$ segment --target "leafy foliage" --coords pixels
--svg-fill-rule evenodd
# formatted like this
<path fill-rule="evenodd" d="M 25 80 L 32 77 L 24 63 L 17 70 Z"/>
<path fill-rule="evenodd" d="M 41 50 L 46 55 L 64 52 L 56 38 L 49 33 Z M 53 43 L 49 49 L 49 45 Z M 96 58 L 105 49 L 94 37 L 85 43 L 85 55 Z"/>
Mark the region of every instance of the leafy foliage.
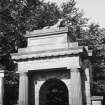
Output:
<path fill-rule="evenodd" d="M 83 17 L 83 12 L 78 10 L 80 9 L 76 7 L 76 1 L 74 0 L 70 0 L 69 2 L 65 3 L 62 4 L 62 16 L 66 22 L 67 27 L 71 30 L 72 34 L 78 38 L 82 37 L 81 36 L 81 31 L 83 27 L 87 27 L 86 26 L 88 19 Z"/>
<path fill-rule="evenodd" d="M 101 95 L 105 94 L 105 83 L 104 85 L 105 81 L 104 83 L 105 79 L 105 70 L 104 72 L 105 68 L 105 40 L 104 42 L 105 38 L 105 29 L 100 27 L 99 25 L 94 23 L 93 25 L 93 23 L 89 25 L 87 29 L 83 31 L 82 39 L 83 41 L 82 45 L 88 46 L 90 50 L 91 48 L 93 51 L 93 56 L 92 60 L 93 64 L 93 80 L 94 80 L 93 84 L 94 85 L 92 86 L 96 88 L 93 88 L 92 93 L 94 95 Z"/>

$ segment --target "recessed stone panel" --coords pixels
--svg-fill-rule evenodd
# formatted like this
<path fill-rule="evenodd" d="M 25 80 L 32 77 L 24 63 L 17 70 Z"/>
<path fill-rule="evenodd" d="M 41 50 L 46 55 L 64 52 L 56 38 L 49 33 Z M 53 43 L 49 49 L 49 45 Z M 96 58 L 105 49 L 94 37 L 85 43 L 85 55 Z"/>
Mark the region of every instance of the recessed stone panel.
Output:
<path fill-rule="evenodd" d="M 48 45 L 55 44 L 66 43 L 67 41 L 67 33 L 63 33 L 65 34 L 52 35 L 48 36 L 38 37 L 28 38 L 28 46 L 35 46 Z"/>

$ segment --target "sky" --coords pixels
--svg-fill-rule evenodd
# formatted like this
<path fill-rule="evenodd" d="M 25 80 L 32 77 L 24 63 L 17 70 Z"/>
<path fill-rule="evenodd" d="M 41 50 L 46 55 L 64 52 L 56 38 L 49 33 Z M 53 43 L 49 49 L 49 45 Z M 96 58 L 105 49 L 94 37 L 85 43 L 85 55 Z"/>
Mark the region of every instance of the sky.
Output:
<path fill-rule="evenodd" d="M 76 7 L 79 7 L 79 9 L 84 11 L 84 16 L 88 18 L 89 18 L 90 22 L 89 20 L 89 23 L 96 23 L 100 25 L 100 26 L 105 28 L 105 0 L 76 0 L 77 2 Z M 70 0 L 46 0 L 44 1 L 56 2 L 60 7 L 60 5 L 62 2 L 66 2 Z"/>

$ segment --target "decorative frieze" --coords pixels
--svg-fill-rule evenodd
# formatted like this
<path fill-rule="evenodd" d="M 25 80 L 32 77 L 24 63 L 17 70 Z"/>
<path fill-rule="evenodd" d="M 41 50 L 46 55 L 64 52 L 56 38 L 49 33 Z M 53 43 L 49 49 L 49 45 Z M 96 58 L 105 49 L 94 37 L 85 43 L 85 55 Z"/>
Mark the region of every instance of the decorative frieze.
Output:
<path fill-rule="evenodd" d="M 60 58 L 62 57 L 57 58 L 49 59 L 36 60 L 32 61 L 22 62 L 18 63 L 18 72 L 24 72 L 22 71 L 26 72 L 26 70 L 42 70 L 40 69 L 46 70 L 44 69 L 58 68 L 67 67 L 65 68 L 71 67 L 71 68 L 75 67 L 76 68 L 80 68 L 79 61 L 79 56 L 74 56 L 76 57 L 66 57 L 62 58 L 64 57 Z"/>

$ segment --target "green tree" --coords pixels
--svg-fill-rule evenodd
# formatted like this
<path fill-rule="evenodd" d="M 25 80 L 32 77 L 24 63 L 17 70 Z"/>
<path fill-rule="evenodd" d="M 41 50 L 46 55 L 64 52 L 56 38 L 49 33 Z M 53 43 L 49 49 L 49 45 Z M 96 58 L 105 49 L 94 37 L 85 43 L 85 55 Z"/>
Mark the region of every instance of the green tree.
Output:
<path fill-rule="evenodd" d="M 94 87 L 96 88 L 93 88 L 92 93 L 94 95 L 105 95 L 105 81 L 104 83 L 105 79 L 105 29 L 100 27 L 98 24 L 93 23 L 89 25 L 86 30 L 83 30 L 82 39 L 82 45 L 88 46 L 90 50 L 91 48 L 93 51 L 93 56 L 92 60 L 93 66 L 93 87 Z"/>
<path fill-rule="evenodd" d="M 15 73 L 16 67 L 11 59 L 10 54 L 11 52 L 15 52 L 17 51 L 17 47 L 24 47 L 26 44 L 26 40 L 25 42 L 24 35 L 25 31 L 24 24 L 25 18 L 21 17 L 19 14 L 21 14 L 24 9 L 28 10 L 29 8 L 30 10 L 40 4 L 41 3 L 36 0 L 31 0 L 31 2 L 27 0 L 1 0 L 0 3 L 0 65 L 1 63 L 0 67 L 5 67 L 5 81 L 4 79 L 5 87 L 4 100 L 4 104 L 7 105 L 15 104 L 17 100 L 18 96 L 17 93 L 18 95 L 18 75 Z M 19 18 L 16 17 L 20 16 Z M 21 45 L 20 43 L 21 41 Z M 11 94 L 12 93 L 14 94 Z"/>

